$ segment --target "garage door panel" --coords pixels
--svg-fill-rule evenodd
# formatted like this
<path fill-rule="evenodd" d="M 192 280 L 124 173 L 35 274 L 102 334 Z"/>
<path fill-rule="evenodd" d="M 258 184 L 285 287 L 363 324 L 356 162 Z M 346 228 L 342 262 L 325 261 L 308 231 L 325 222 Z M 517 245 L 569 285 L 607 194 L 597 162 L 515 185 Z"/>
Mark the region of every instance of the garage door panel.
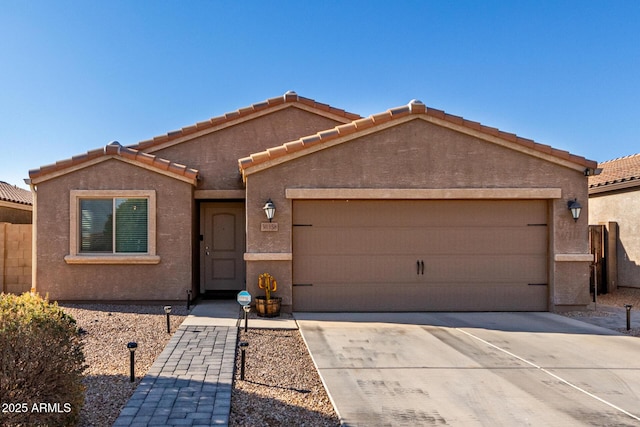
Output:
<path fill-rule="evenodd" d="M 548 206 L 546 201 L 456 201 L 431 200 L 421 201 L 293 201 L 293 310 L 321 311 L 361 310 L 408 311 L 417 310 L 438 311 L 492 311 L 546 310 L 548 306 L 548 237 L 547 216 Z M 424 262 L 424 274 L 417 269 L 416 261 Z"/>
<path fill-rule="evenodd" d="M 547 260 L 545 256 L 516 255 L 482 256 L 462 255 L 454 258 L 446 256 L 436 256 L 425 259 L 425 274 L 427 282 L 437 282 L 441 281 L 454 282 L 492 282 L 497 283 L 517 281 L 527 283 L 546 283 L 546 266 Z"/>
<path fill-rule="evenodd" d="M 546 286 L 535 286 L 519 284 L 505 284 L 499 285 L 492 283 L 463 284 L 435 283 L 426 288 L 416 283 L 402 283 L 369 285 L 364 288 L 347 283 L 306 286 L 295 286 L 294 291 L 293 303 L 296 311 L 500 311 L 543 311 L 547 309 L 547 300 L 548 291 Z M 511 302 L 516 298 L 520 303 L 516 309 Z"/>
<path fill-rule="evenodd" d="M 336 283 L 340 282 L 363 283 L 388 283 L 398 281 L 419 281 L 416 257 L 380 255 L 374 255 L 366 257 L 358 255 L 322 255 L 302 256 L 295 254 L 295 283 Z"/>
<path fill-rule="evenodd" d="M 513 201 L 495 200 L 384 200 L 358 200 L 354 201 L 338 200 L 306 200 L 295 202 L 296 207 L 293 213 L 293 224 L 309 224 L 333 227 L 337 225 L 347 227 L 370 226 L 376 227 L 399 226 L 416 227 L 431 226 L 435 224 L 447 224 L 454 227 L 465 226 L 518 226 L 529 224 L 546 224 L 547 216 L 546 201 L 534 200 Z"/>
<path fill-rule="evenodd" d="M 392 283 L 398 281 L 406 281 L 428 283 L 445 281 L 452 282 L 479 282 L 492 281 L 497 283 L 502 282 L 547 283 L 546 268 L 547 260 L 545 256 L 513 255 L 505 256 L 460 255 L 453 258 L 447 255 L 424 257 L 420 261 L 424 261 L 424 275 L 421 267 L 418 271 L 417 257 L 403 256 L 374 255 L 365 257 L 357 255 L 333 255 L 295 256 L 295 283 L 336 283 L 343 282 L 359 284 Z"/>
<path fill-rule="evenodd" d="M 361 255 L 376 254 L 474 254 L 485 253 L 489 250 L 495 254 L 537 254 L 546 251 L 547 245 L 546 226 L 543 233 L 538 227 L 526 227 L 488 227 L 484 228 L 472 227 L 429 227 L 425 228 L 407 227 L 389 227 L 385 228 L 365 227 L 337 227 L 333 228 L 321 227 L 307 227 L 294 233 L 294 246 L 299 249 L 297 253 L 305 254 L 305 249 L 315 254 L 357 254 Z"/>

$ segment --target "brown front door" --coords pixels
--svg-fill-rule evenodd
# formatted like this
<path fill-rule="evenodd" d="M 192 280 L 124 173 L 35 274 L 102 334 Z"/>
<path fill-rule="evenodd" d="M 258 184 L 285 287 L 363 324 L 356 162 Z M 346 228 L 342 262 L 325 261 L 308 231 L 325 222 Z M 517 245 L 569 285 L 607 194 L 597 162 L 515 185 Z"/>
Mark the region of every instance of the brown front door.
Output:
<path fill-rule="evenodd" d="M 203 291 L 215 291 L 238 290 L 245 289 L 245 264 L 243 258 L 245 247 L 245 236 L 244 232 L 245 212 L 244 203 L 238 202 L 223 202 L 203 203 L 201 207 L 201 274 Z"/>

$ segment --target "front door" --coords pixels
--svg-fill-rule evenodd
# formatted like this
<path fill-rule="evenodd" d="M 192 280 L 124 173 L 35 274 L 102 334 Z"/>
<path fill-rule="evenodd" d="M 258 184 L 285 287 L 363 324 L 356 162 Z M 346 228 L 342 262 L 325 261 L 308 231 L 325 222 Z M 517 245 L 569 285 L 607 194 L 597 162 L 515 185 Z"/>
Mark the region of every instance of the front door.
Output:
<path fill-rule="evenodd" d="M 243 259 L 245 247 L 245 213 L 244 202 L 225 202 L 213 203 L 202 203 L 201 209 L 201 291 L 217 291 L 240 290 L 245 288 L 245 264 Z"/>

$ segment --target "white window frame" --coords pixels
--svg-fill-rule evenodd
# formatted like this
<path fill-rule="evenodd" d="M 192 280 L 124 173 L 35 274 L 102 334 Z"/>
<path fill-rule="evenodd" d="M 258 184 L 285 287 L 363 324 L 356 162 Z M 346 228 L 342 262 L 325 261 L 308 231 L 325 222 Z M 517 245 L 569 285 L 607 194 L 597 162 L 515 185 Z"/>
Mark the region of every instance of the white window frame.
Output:
<path fill-rule="evenodd" d="M 156 252 L 156 190 L 71 190 L 70 194 L 69 253 L 64 259 L 67 264 L 159 264 L 160 258 Z M 99 253 L 88 253 L 80 252 L 80 199 L 98 199 L 121 198 L 144 198 L 148 200 L 148 253 L 134 253 L 129 254 L 115 253 L 111 254 Z"/>

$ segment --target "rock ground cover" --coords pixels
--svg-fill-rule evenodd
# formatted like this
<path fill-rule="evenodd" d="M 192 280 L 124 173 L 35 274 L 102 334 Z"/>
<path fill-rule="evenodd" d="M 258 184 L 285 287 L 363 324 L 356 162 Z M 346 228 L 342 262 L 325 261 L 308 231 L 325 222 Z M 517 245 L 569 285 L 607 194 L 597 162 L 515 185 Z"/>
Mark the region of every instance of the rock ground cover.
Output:
<path fill-rule="evenodd" d="M 94 426 L 99 427 L 112 425 L 139 383 L 168 342 L 171 336 L 167 333 L 166 318 L 162 306 L 86 304 L 78 305 L 60 304 L 64 311 L 74 317 L 81 331 L 87 368 L 83 382 L 86 387 L 84 405 L 81 412 L 80 427 Z M 172 333 L 176 330 L 187 315 L 186 307 L 173 306 L 170 318 Z M 138 345 L 135 355 L 135 382 L 130 383 L 130 354 L 126 344 L 134 340 Z"/>
<path fill-rule="evenodd" d="M 231 404 L 230 426 L 286 426 L 290 425 L 303 426 L 339 426 L 340 423 L 303 340 L 298 330 L 250 329 L 246 332 L 240 330 L 239 341 L 250 343 L 246 351 L 245 378 L 241 381 L 241 357 L 236 357 L 236 372 Z"/>

